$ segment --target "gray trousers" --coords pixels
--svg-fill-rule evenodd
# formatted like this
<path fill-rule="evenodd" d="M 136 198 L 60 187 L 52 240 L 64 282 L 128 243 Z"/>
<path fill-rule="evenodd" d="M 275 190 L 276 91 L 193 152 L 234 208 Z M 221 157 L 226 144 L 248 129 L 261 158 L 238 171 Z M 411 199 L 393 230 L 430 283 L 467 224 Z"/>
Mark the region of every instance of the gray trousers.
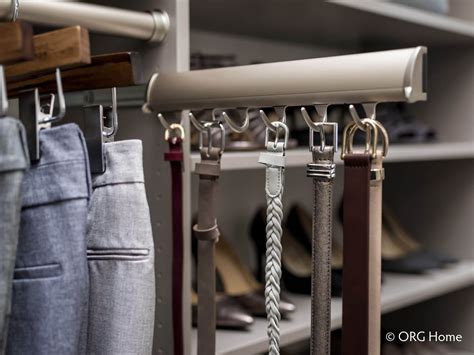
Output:
<path fill-rule="evenodd" d="M 14 267 L 18 241 L 21 205 L 21 197 L 20 193 L 24 170 L 29 166 L 29 161 L 24 129 L 22 125 L 18 120 L 11 118 L 0 118 L 0 354 L 4 354 L 6 343 L 8 326 L 11 309 L 11 298 Z"/>
<path fill-rule="evenodd" d="M 82 353 L 85 345 L 82 329 L 86 324 L 88 293 L 88 279 L 86 245 L 86 231 L 88 204 L 90 195 L 90 177 L 87 152 L 82 134 L 74 123 L 40 131 L 40 144 L 41 158 L 24 176 L 22 187 L 22 207 L 18 248 L 14 274 L 12 308 L 7 344 L 7 354 L 20 355 L 69 355 Z"/>
<path fill-rule="evenodd" d="M 142 158 L 142 143 L 136 139 L 105 144 L 106 170 L 104 174 L 93 176 L 93 191 L 88 219 L 87 246 L 90 286 L 88 335 L 87 340 L 87 353 L 98 355 L 148 355 L 152 353 L 155 300 L 154 251 L 149 209 L 145 192 Z"/>

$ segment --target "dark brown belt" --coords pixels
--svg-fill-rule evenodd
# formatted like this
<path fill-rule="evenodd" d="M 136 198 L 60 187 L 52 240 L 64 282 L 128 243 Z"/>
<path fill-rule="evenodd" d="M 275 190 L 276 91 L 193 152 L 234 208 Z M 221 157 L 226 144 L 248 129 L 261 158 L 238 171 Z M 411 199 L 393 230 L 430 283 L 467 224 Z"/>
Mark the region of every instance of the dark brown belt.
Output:
<path fill-rule="evenodd" d="M 197 270 L 198 284 L 198 355 L 211 355 L 215 354 L 215 331 L 216 325 L 215 292 L 216 285 L 215 276 L 215 244 L 218 240 L 219 234 L 216 217 L 216 202 L 219 174 L 220 176 L 220 156 L 223 149 L 213 148 L 203 148 L 201 151 L 201 162 L 196 164 L 195 173 L 199 175 L 198 223 L 193 227 L 194 234 L 198 240 Z"/>
<path fill-rule="evenodd" d="M 311 298 L 311 354 L 318 355 L 330 355 L 331 318 L 331 256 L 332 234 L 332 208 L 333 180 L 335 175 L 334 152 L 333 147 L 325 147 L 323 151 L 320 151 L 319 147 L 313 147 L 313 162 L 307 166 L 307 176 L 313 178 L 313 224 L 312 247 L 312 275 Z"/>
<path fill-rule="evenodd" d="M 372 355 L 369 350 L 369 326 L 370 320 L 369 289 L 369 264 L 370 226 L 370 177 L 371 163 L 369 154 L 347 154 L 344 158 L 344 194 L 343 217 L 344 224 L 343 257 L 343 317 L 342 340 L 342 355 Z"/>
<path fill-rule="evenodd" d="M 182 187 L 183 156 L 182 145 L 182 139 L 179 137 L 168 138 L 169 146 L 169 152 L 165 152 L 164 159 L 170 162 L 172 185 L 172 255 L 172 305 L 173 339 L 173 347 L 175 355 L 183 355 L 184 351 L 183 338 L 183 252 L 184 245 L 183 236 L 183 226 L 182 203 L 183 196 Z"/>

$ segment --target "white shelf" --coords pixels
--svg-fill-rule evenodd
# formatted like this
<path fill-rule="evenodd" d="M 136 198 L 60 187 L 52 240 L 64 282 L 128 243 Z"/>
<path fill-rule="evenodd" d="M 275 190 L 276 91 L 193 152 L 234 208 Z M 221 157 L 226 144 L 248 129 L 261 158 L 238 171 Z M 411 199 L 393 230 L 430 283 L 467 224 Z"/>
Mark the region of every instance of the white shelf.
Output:
<path fill-rule="evenodd" d="M 470 37 L 474 39 L 474 24 L 467 21 L 448 16 L 430 12 L 400 4 L 392 3 L 384 1 L 364 1 L 342 0 L 329 0 L 334 4 L 343 6 L 362 11 L 383 17 L 391 18 L 397 20 L 418 25 L 437 30 L 441 30 L 455 34 Z"/>
<path fill-rule="evenodd" d="M 472 45 L 474 40 L 474 23 L 468 21 L 426 11 L 403 5 L 380 1 L 335 0 L 326 2 L 301 0 L 297 1 L 276 0 L 272 1 L 238 0 L 228 0 L 224 2 L 217 0 L 208 0 L 204 1 L 191 1 L 191 28 L 216 32 L 228 33 L 286 41 L 343 47 L 353 47 L 362 44 L 372 45 L 376 47 L 394 47 L 424 45 L 429 46 L 441 46 Z M 229 23 L 228 14 L 232 14 L 232 18 L 238 19 L 238 24 Z"/>
<path fill-rule="evenodd" d="M 393 144 L 390 146 L 388 155 L 385 161 L 390 162 L 430 161 L 435 160 L 442 160 L 474 158 L 474 142 L 454 142 L 452 143 L 437 143 L 397 145 Z M 260 152 L 256 151 L 250 152 L 224 152 L 222 159 L 221 166 L 222 170 L 240 170 L 262 168 L 264 167 L 258 163 L 258 159 Z M 308 149 L 300 149 L 288 150 L 286 162 L 286 167 L 304 167 L 310 161 L 311 157 Z M 195 163 L 199 161 L 200 157 L 196 152 L 191 155 L 192 170 L 194 170 Z M 342 164 L 338 153 L 336 161 L 337 164 Z"/>
<path fill-rule="evenodd" d="M 435 271 L 425 275 L 415 275 L 385 274 L 385 280 L 382 289 L 382 314 L 406 307 L 474 284 L 474 261 L 464 261 L 449 268 Z M 217 330 L 217 354 L 235 355 L 240 354 L 252 354 L 266 351 L 267 344 L 266 329 L 266 321 L 258 318 L 250 331 L 232 331 Z M 281 321 L 281 347 L 295 342 L 309 338 L 310 334 L 310 300 L 308 296 L 290 295 L 297 307 L 296 312 L 292 315 L 291 320 Z M 332 303 L 332 329 L 341 328 L 342 322 L 342 303 L 340 298 L 335 298 Z M 197 333 L 193 328 L 192 343 L 194 352 L 196 351 Z"/>

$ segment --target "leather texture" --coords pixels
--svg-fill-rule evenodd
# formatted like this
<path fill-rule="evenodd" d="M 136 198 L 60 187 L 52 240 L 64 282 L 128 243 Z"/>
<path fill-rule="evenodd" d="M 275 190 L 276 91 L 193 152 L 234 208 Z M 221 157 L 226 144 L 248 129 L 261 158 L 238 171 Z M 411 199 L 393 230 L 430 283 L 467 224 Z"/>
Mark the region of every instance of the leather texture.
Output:
<path fill-rule="evenodd" d="M 218 181 L 220 173 L 220 154 L 221 150 L 217 148 L 206 149 L 201 150 L 201 162 L 196 164 L 195 173 L 199 174 L 198 209 L 198 219 L 197 223 L 193 228 L 195 233 L 194 234 L 198 240 L 198 258 L 197 266 L 198 288 L 198 297 L 199 301 L 198 306 L 198 355 L 206 355 L 215 354 L 216 305 L 215 304 L 216 287 L 215 268 L 215 244 L 218 240 L 219 233 L 218 233 L 216 217 L 216 201 L 218 185 Z"/>
<path fill-rule="evenodd" d="M 369 315 L 369 323 L 368 336 L 369 342 L 368 346 L 370 355 L 380 355 L 381 305 L 380 299 L 381 291 L 381 254 L 382 232 L 382 179 L 374 180 L 373 178 L 370 182 L 370 205 L 369 209 L 370 217 L 370 224 L 369 231 L 370 235 L 369 242 L 369 274 L 368 304 L 370 312 Z M 376 158 L 371 160 L 371 171 L 375 170 L 382 171 L 382 158 L 381 154 L 377 154 Z"/>
<path fill-rule="evenodd" d="M 343 218 L 344 245 L 343 250 L 343 312 L 342 335 L 342 355 L 371 355 L 369 345 L 369 315 L 374 311 L 369 308 L 369 272 L 370 208 L 370 173 L 371 167 L 369 154 L 347 154 L 344 159 L 344 195 Z"/>
<path fill-rule="evenodd" d="M 317 146 L 313 152 L 313 163 L 308 165 L 308 176 L 312 177 L 313 181 L 313 221 L 312 244 L 312 264 L 311 287 L 311 355 L 330 355 L 331 321 L 331 256 L 332 234 L 332 206 L 333 184 L 334 173 L 312 175 L 311 172 L 315 170 L 324 171 L 328 167 L 334 167 L 334 151 L 333 147 L 327 147 L 321 152 Z"/>
<path fill-rule="evenodd" d="M 182 208 L 183 192 L 182 174 L 183 168 L 183 159 L 182 140 L 178 138 L 169 139 L 169 152 L 165 153 L 164 159 L 170 163 L 172 187 L 172 275 L 172 311 L 173 333 L 173 349 L 175 355 L 183 355 L 184 351 L 183 332 L 183 265 L 184 259 L 183 220 Z"/>

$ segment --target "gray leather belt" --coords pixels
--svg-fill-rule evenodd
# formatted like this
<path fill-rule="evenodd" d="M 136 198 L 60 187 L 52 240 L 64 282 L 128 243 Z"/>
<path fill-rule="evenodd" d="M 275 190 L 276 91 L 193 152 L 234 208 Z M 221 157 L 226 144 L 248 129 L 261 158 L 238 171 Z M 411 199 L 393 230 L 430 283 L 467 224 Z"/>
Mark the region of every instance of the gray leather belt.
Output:
<path fill-rule="evenodd" d="M 218 180 L 220 173 L 220 164 L 221 148 L 203 148 L 201 151 L 201 162 L 196 164 L 195 169 L 195 173 L 199 175 L 199 186 L 198 219 L 197 223 L 193 228 L 194 234 L 198 240 L 198 259 L 197 266 L 198 288 L 198 355 L 212 355 L 216 353 L 215 346 L 216 312 L 215 305 L 216 280 L 215 279 L 215 244 L 218 240 L 219 234 L 216 217 L 216 201 L 218 184 Z"/>
<path fill-rule="evenodd" d="M 317 147 L 312 147 L 313 162 L 307 165 L 307 176 L 313 178 L 313 228 L 312 243 L 311 308 L 311 354 L 318 355 L 330 355 L 331 319 L 331 256 L 332 234 L 332 208 L 333 180 L 335 176 L 334 151 L 333 147 L 328 146 L 322 151 Z"/>

